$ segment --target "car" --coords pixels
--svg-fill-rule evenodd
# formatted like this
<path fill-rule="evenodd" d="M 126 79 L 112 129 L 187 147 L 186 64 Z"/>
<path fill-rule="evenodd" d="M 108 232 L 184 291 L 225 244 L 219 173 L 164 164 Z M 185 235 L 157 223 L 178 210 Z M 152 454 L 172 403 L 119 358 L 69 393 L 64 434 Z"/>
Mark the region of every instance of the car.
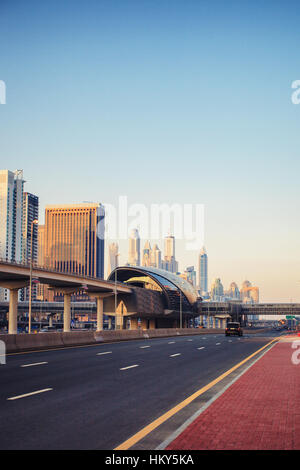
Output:
<path fill-rule="evenodd" d="M 240 323 L 236 322 L 229 322 L 225 330 L 225 334 L 226 336 L 235 335 L 241 336 L 243 335 L 243 331 L 240 325 Z"/>
<path fill-rule="evenodd" d="M 40 332 L 46 332 L 57 331 L 56 327 L 52 326 L 45 326 L 47 327 L 42 327 L 44 328 L 40 329 Z"/>

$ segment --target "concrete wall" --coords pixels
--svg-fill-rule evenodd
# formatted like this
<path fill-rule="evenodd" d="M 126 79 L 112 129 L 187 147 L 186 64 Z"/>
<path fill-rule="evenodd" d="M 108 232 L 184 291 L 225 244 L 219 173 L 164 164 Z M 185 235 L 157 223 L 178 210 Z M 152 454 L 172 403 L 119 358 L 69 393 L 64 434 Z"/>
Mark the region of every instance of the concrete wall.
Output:
<path fill-rule="evenodd" d="M 218 334 L 224 334 L 224 330 L 218 329 L 196 329 L 190 328 L 186 329 L 168 328 L 162 329 L 134 330 L 116 330 L 111 331 L 105 330 L 101 332 L 91 331 L 54 332 L 47 333 L 0 335 L 0 340 L 4 341 L 6 348 L 6 353 L 10 353 L 48 349 L 62 348 L 70 346 L 85 345 L 103 343 L 149 338 L 169 337 L 176 336 Z M 244 333 L 261 333 L 269 329 L 259 329 L 252 331 L 244 330 Z"/>

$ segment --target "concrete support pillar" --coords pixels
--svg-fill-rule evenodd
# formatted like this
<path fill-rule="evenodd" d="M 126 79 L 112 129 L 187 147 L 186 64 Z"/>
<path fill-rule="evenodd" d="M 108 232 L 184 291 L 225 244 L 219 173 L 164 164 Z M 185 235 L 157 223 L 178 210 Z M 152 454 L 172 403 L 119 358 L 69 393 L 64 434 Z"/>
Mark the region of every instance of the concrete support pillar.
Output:
<path fill-rule="evenodd" d="M 216 320 L 214 316 L 212 318 L 212 328 L 215 329 L 216 327 Z"/>
<path fill-rule="evenodd" d="M 49 327 L 52 327 L 53 325 L 53 317 L 51 314 L 49 317 Z"/>
<path fill-rule="evenodd" d="M 150 322 L 149 328 L 151 329 L 155 329 L 156 328 L 155 323 L 155 319 L 151 319 Z"/>
<path fill-rule="evenodd" d="M 110 315 L 108 318 L 108 329 L 111 330 L 112 326 L 112 318 Z"/>
<path fill-rule="evenodd" d="M 64 332 L 70 332 L 71 313 L 71 294 L 67 293 L 64 293 Z"/>
<path fill-rule="evenodd" d="M 124 325 L 123 316 L 119 311 L 115 317 L 115 321 L 116 329 L 118 329 L 122 330 L 124 327 Z"/>
<path fill-rule="evenodd" d="M 138 328 L 138 319 L 136 318 L 130 318 L 130 330 L 137 330 Z"/>
<path fill-rule="evenodd" d="M 17 321 L 18 301 L 18 289 L 10 289 L 9 300 L 9 306 L 8 327 L 8 333 L 11 334 L 16 334 L 17 332 Z"/>
<path fill-rule="evenodd" d="M 103 298 L 97 297 L 97 331 L 102 331 L 103 329 Z"/>

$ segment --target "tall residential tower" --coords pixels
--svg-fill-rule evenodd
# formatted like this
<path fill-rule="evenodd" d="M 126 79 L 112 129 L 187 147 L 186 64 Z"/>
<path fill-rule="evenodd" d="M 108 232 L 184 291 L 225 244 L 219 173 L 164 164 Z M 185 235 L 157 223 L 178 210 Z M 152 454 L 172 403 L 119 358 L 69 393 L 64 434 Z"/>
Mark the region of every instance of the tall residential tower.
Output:
<path fill-rule="evenodd" d="M 204 247 L 203 247 L 200 252 L 199 256 L 198 265 L 198 287 L 200 291 L 200 295 L 208 292 L 208 259 L 206 251 Z"/>
<path fill-rule="evenodd" d="M 22 227 L 23 205 L 23 189 L 24 185 L 23 172 L 22 170 L 17 170 L 13 172 L 8 170 L 0 170 L 0 258 L 10 261 L 22 262 Z M 8 301 L 8 293 L 6 289 L 0 289 L 0 300 Z"/>

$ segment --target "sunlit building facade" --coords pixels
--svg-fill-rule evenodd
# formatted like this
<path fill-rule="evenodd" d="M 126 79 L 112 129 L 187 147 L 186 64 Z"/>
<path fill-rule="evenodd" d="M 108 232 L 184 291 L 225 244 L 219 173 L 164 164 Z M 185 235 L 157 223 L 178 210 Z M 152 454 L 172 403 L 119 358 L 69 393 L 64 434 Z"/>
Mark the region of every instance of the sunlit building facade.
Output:
<path fill-rule="evenodd" d="M 140 238 L 139 233 L 137 229 L 133 229 L 131 232 L 129 239 L 129 246 L 128 261 L 129 265 L 134 266 L 140 266 Z"/>
<path fill-rule="evenodd" d="M 57 271 L 100 278 L 104 278 L 104 207 L 99 203 L 91 204 L 87 203 L 83 204 L 54 206 L 47 206 L 45 210 L 45 227 L 44 240 L 45 246 L 44 259 L 46 267 Z"/>
<path fill-rule="evenodd" d="M 259 288 L 255 286 L 251 286 L 253 285 L 247 280 L 243 282 L 242 287 L 240 293 L 240 297 L 244 304 L 245 303 L 259 303 Z"/>
<path fill-rule="evenodd" d="M 178 271 L 178 262 L 176 261 L 175 252 L 175 237 L 170 235 L 169 236 L 165 237 L 164 246 L 164 259 L 163 259 L 161 264 L 163 269 L 172 273 L 177 273 Z"/>
<path fill-rule="evenodd" d="M 10 261 L 21 262 L 22 258 L 22 228 L 23 206 L 23 189 L 24 187 L 23 170 L 17 170 L 13 172 L 8 170 L 0 170 L 0 258 Z M 8 301 L 8 290 L 0 288 L 0 301 Z"/>

